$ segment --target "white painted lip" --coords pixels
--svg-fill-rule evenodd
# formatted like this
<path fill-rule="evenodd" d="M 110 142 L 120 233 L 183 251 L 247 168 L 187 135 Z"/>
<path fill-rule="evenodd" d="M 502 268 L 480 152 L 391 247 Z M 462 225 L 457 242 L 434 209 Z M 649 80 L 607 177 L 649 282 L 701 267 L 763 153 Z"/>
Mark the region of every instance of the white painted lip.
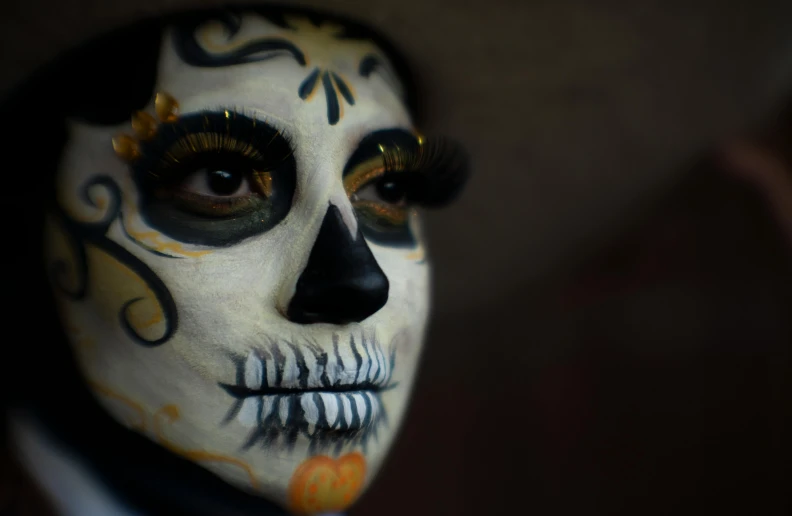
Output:
<path fill-rule="evenodd" d="M 382 408 L 378 393 L 371 391 L 352 391 L 347 393 L 329 392 L 296 392 L 292 394 L 252 396 L 244 399 L 237 415 L 237 420 L 244 426 L 252 428 L 267 422 L 285 428 L 291 425 L 307 425 L 306 431 L 311 436 L 318 430 L 338 433 L 355 432 L 369 428 L 378 421 Z M 293 415 L 296 410 L 299 414 Z"/>
<path fill-rule="evenodd" d="M 314 343 L 271 342 L 269 346 L 249 350 L 244 362 L 237 360 L 237 381 L 226 389 L 236 397 L 313 391 L 321 392 L 378 391 L 388 387 L 391 383 L 394 366 L 395 354 L 388 355 L 376 339 L 360 335 L 357 339 L 352 334 L 344 343 L 336 335 L 332 335 L 332 350 L 324 350 Z"/>
<path fill-rule="evenodd" d="M 331 345 L 324 349 L 312 342 L 296 344 L 283 341 L 270 341 L 268 346 L 250 349 L 245 357 L 236 357 L 237 374 L 235 383 L 219 384 L 229 395 L 236 399 L 227 417 L 228 421 L 234 419 L 243 426 L 252 430 L 245 448 L 259 442 L 267 443 L 282 438 L 292 444 L 299 434 L 309 438 L 312 446 L 339 446 L 344 442 L 357 442 L 365 447 L 370 437 L 376 438 L 376 428 L 387 420 L 380 393 L 398 386 L 392 381 L 395 353 L 386 353 L 376 338 L 362 335 L 351 335 L 343 340 L 337 335 L 332 335 Z"/>

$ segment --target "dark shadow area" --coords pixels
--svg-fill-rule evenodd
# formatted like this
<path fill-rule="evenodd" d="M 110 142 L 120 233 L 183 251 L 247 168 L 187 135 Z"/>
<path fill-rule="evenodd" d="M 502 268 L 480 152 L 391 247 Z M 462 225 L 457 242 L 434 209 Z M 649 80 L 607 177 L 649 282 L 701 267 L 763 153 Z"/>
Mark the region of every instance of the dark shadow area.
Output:
<path fill-rule="evenodd" d="M 792 340 L 792 255 L 767 207 L 754 189 L 720 174 L 708 159 L 696 166 L 682 183 L 646 208 L 646 216 L 637 218 L 633 230 L 594 254 L 593 259 L 542 284 L 517 287 L 510 296 L 471 312 L 439 315 L 434 322 L 412 408 L 400 440 L 378 482 L 353 514 L 403 515 L 550 514 L 632 515 L 671 514 L 788 514 L 790 347 Z"/>

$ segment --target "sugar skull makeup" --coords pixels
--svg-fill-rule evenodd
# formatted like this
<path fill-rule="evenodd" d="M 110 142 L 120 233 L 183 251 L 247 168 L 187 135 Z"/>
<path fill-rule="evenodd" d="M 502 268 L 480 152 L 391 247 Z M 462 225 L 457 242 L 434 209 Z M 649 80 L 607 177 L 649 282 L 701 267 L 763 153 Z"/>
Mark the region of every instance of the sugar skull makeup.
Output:
<path fill-rule="evenodd" d="M 148 104 L 121 124 L 106 125 L 70 120 L 69 138 L 56 179 L 57 205 L 46 226 L 47 262 L 64 326 L 83 374 L 100 404 L 117 420 L 173 452 L 194 461 L 239 488 L 258 493 L 300 514 L 346 509 L 378 471 L 404 412 L 421 348 L 428 309 L 429 273 L 417 209 L 444 205 L 458 193 L 466 176 L 464 155 L 455 145 L 419 133 L 412 123 L 401 81 L 384 51 L 371 41 L 353 36 L 344 26 L 293 15 L 274 17 L 251 13 L 191 19 L 169 27 L 162 43 L 155 87 Z"/>

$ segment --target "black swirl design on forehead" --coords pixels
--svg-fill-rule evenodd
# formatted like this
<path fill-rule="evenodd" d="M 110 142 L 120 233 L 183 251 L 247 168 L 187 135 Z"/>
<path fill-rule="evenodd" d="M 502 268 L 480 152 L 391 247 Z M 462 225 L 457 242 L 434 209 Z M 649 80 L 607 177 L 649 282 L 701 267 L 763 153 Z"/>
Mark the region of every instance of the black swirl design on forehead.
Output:
<path fill-rule="evenodd" d="M 287 16 L 295 14 L 288 11 L 271 12 L 253 11 L 240 12 L 227 10 L 208 17 L 192 18 L 174 28 L 174 44 L 177 55 L 185 62 L 196 67 L 224 67 L 266 61 L 283 56 L 290 56 L 301 68 L 309 65 L 311 57 L 300 45 L 301 29 L 290 25 Z M 311 102 L 320 86 L 323 90 L 327 108 L 327 120 L 330 125 L 335 125 L 343 118 L 345 102 L 350 108 L 356 104 L 354 89 L 338 70 L 331 68 L 328 63 L 319 63 L 313 66 L 298 86 L 297 94 L 304 101 Z M 231 42 L 241 32 L 244 14 L 258 14 L 277 27 L 283 28 L 283 33 L 260 37 L 226 50 L 211 51 L 199 42 L 201 32 L 214 23 L 223 28 L 227 42 Z M 370 40 L 373 46 L 379 45 L 358 29 L 316 16 L 299 13 L 301 19 L 312 25 L 309 31 L 319 33 L 331 43 L 335 40 L 341 44 L 351 40 Z M 374 71 L 380 71 L 386 82 L 399 96 L 403 98 L 403 89 L 384 56 L 369 52 L 359 58 L 357 74 L 363 78 L 369 78 Z"/>
<path fill-rule="evenodd" d="M 176 52 L 183 61 L 193 66 L 202 67 L 222 67 L 268 60 L 283 55 L 291 56 L 301 66 L 306 66 L 306 59 L 304 53 L 293 43 L 285 38 L 277 37 L 265 37 L 252 41 L 233 50 L 225 52 L 213 53 L 208 51 L 199 43 L 197 35 L 199 29 L 210 21 L 220 23 L 226 31 L 229 40 L 233 39 L 238 33 L 242 25 L 242 15 L 231 11 L 222 11 L 215 14 L 211 19 L 203 18 L 194 18 L 174 27 L 174 43 Z"/>

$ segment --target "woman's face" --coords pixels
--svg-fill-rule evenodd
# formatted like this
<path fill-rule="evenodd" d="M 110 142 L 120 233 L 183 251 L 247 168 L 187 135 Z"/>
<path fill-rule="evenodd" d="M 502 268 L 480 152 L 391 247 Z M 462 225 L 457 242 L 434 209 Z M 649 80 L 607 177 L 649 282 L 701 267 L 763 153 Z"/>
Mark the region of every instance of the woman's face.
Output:
<path fill-rule="evenodd" d="M 162 45 L 155 91 L 148 106 L 117 127 L 72 122 L 57 178 L 58 208 L 46 226 L 47 257 L 64 326 L 85 378 L 101 405 L 118 421 L 241 488 L 252 490 L 298 512 L 339 511 L 354 501 L 379 468 L 403 416 L 423 338 L 429 299 L 429 273 L 414 203 L 414 169 L 425 165 L 424 140 L 414 131 L 399 82 L 382 51 L 369 41 L 342 37 L 344 28 L 291 17 L 285 27 L 253 13 L 230 21 L 211 21 L 168 31 Z"/>

